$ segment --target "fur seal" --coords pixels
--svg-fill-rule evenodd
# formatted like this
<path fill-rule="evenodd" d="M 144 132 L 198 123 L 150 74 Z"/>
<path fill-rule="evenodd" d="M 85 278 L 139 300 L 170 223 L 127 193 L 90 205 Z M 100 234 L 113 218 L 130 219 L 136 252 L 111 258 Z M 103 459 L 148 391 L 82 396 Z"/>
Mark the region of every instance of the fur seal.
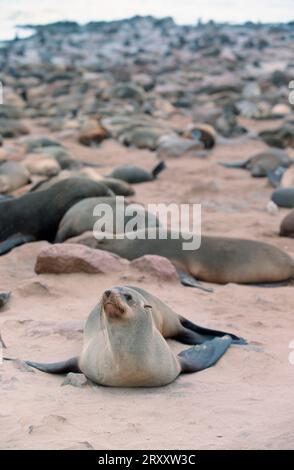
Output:
<path fill-rule="evenodd" d="M 21 164 L 15 161 L 6 161 L 0 164 L 0 193 L 8 193 L 13 191 L 29 183 L 30 181 L 30 174 L 28 170 Z"/>
<path fill-rule="evenodd" d="M 126 224 L 133 218 L 133 214 L 127 215 L 125 214 L 126 208 L 131 205 L 126 201 L 117 200 L 113 197 L 101 198 L 86 198 L 76 204 L 69 209 L 63 217 L 59 225 L 56 237 L 55 242 L 60 243 L 69 238 L 78 236 L 87 231 L 93 231 L 94 225 L 100 217 L 93 215 L 94 208 L 101 204 L 106 204 L 111 210 L 114 216 L 113 225 L 113 233 L 117 233 L 116 220 L 116 209 L 123 210 L 124 218 L 122 230 L 125 230 Z M 137 229 L 142 228 L 142 225 L 152 227 L 156 227 L 160 226 L 159 221 L 155 215 L 146 211 L 138 205 Z"/>
<path fill-rule="evenodd" d="M 266 177 L 269 172 L 275 171 L 278 167 L 282 167 L 287 168 L 293 163 L 286 153 L 282 150 L 273 148 L 271 148 L 259 153 L 248 159 L 243 161 L 231 163 L 227 162 L 218 162 L 222 165 L 227 168 L 237 168 L 249 170 L 253 177 Z"/>
<path fill-rule="evenodd" d="M 72 178 L 60 182 L 46 190 L 35 193 L 29 193 L 17 198 L 0 202 L 0 255 L 6 253 L 16 246 L 20 245 L 29 241 L 42 240 L 47 240 L 53 242 L 60 221 L 64 214 L 70 207 L 84 198 L 98 196 L 106 196 L 113 195 L 105 185 L 82 178 Z"/>
<path fill-rule="evenodd" d="M 59 181 L 69 178 L 83 178 L 105 184 L 115 195 L 126 196 L 130 196 L 135 194 L 134 190 L 129 184 L 124 181 L 118 179 L 112 178 L 105 178 L 97 174 L 93 169 L 89 168 L 85 168 L 78 171 L 73 171 L 65 170 L 61 171 L 58 175 L 47 180 L 36 183 L 31 189 L 31 191 L 37 191 L 42 189 L 47 189 L 55 184 Z"/>
<path fill-rule="evenodd" d="M 294 208 L 282 221 L 280 227 L 280 236 L 282 236 L 294 238 Z"/>
<path fill-rule="evenodd" d="M 147 172 L 147 171 L 139 167 L 131 165 L 121 166 L 114 169 L 108 176 L 112 178 L 117 178 L 131 184 L 135 184 L 140 183 L 152 181 L 157 178 L 158 174 L 166 168 L 165 162 L 161 161 L 151 172 Z"/>
<path fill-rule="evenodd" d="M 57 161 L 50 157 L 43 154 L 32 153 L 27 155 L 25 159 L 23 160 L 23 164 L 31 174 L 50 177 L 55 176 L 61 171 L 61 169 Z"/>
<path fill-rule="evenodd" d="M 294 187 L 290 187 L 286 188 L 279 188 L 274 191 L 273 192 L 271 196 L 272 201 L 280 207 L 290 208 L 294 208 Z"/>
<path fill-rule="evenodd" d="M 279 148 L 294 147 L 294 126 L 289 123 L 285 123 L 280 127 L 273 129 L 266 130 L 259 133 L 259 137 L 268 145 Z"/>
<path fill-rule="evenodd" d="M 122 257 L 130 260 L 135 259 L 147 254 L 153 254 L 166 257 L 180 270 L 186 272 L 195 278 L 203 281 L 222 284 L 231 283 L 270 283 L 284 281 L 294 277 L 294 262 L 292 258 L 276 247 L 266 243 L 251 240 L 221 237 L 202 236 L 200 249 L 194 250 L 183 250 L 182 243 L 187 242 L 187 238 L 183 239 L 176 233 L 167 231 L 167 239 L 159 239 L 157 229 L 149 230 L 150 238 L 145 230 L 138 231 L 138 238 L 132 239 L 112 239 L 104 238 L 97 241 L 97 248 L 106 250 L 117 254 Z"/>
<path fill-rule="evenodd" d="M 161 386 L 171 383 L 182 373 L 199 371 L 214 365 L 225 352 L 231 343 L 246 344 L 245 340 L 234 335 L 223 332 L 200 327 L 175 312 L 159 299 L 143 289 L 131 286 L 118 286 L 107 290 L 103 294 L 100 301 L 90 314 L 85 325 L 82 351 L 79 358 L 73 358 L 63 362 L 50 364 L 44 364 L 26 361 L 28 365 L 45 372 L 58 374 L 70 372 L 81 372 L 92 381 L 101 385 L 119 387 L 146 387 Z M 178 356 L 174 355 L 165 339 L 173 338 L 185 344 L 198 345 L 181 352 Z"/>

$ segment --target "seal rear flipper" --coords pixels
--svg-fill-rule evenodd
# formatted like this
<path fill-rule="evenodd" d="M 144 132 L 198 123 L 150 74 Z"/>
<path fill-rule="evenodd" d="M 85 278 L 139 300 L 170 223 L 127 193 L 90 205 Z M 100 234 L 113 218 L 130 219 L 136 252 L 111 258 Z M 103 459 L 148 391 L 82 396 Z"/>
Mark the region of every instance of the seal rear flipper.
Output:
<path fill-rule="evenodd" d="M 216 338 L 201 345 L 195 346 L 183 351 L 177 356 L 180 362 L 181 368 L 181 373 L 190 373 L 200 371 L 210 367 L 214 365 L 223 355 L 230 346 L 232 342 L 232 340 L 229 336 L 225 336 L 221 338 Z"/>
<path fill-rule="evenodd" d="M 19 233 L 17 233 L 8 238 L 4 241 L 0 243 L 0 255 L 4 255 L 10 251 L 14 248 L 23 244 L 34 241 L 36 240 L 34 236 L 30 235 L 26 235 Z"/>
<path fill-rule="evenodd" d="M 246 169 L 246 166 L 248 162 L 248 160 L 242 160 L 244 161 L 232 162 L 224 162 L 220 161 L 217 163 L 227 168 L 233 168 Z"/>
<path fill-rule="evenodd" d="M 81 371 L 78 364 L 78 357 L 74 357 L 64 361 L 63 361 L 55 363 L 38 363 L 30 361 L 25 361 L 25 363 L 29 366 L 39 370 L 43 372 L 54 374 L 65 374 L 71 372 L 80 373 Z"/>
<path fill-rule="evenodd" d="M 181 325 L 183 326 L 185 330 L 177 336 L 178 340 L 188 344 L 201 344 L 206 341 L 214 338 L 219 337 L 229 336 L 232 340 L 233 344 L 244 345 L 248 342 L 243 338 L 237 336 L 231 333 L 226 332 L 219 330 L 215 330 L 199 326 L 187 319 L 181 316 L 180 321 Z M 185 339 L 193 339 L 193 337 L 190 333 L 194 333 L 194 337 L 195 341 L 194 343 L 189 342 L 189 343 L 186 342 Z"/>
<path fill-rule="evenodd" d="M 153 178 L 155 179 L 160 172 L 162 172 L 165 168 L 166 170 L 166 165 L 164 161 L 162 161 L 157 165 L 156 165 L 154 169 L 152 171 Z"/>
<path fill-rule="evenodd" d="M 206 287 L 203 285 L 192 276 L 186 272 L 179 269 L 177 269 L 177 272 L 179 276 L 179 278 L 183 286 L 198 288 L 206 292 L 214 292 L 213 288 L 207 287 Z"/>

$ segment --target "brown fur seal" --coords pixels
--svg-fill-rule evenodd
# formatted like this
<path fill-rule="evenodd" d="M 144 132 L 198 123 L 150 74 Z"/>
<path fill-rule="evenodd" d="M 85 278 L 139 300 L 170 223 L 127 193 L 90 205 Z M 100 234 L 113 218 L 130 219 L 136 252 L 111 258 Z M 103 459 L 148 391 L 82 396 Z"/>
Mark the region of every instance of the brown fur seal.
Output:
<path fill-rule="evenodd" d="M 84 198 L 94 196 L 113 195 L 105 185 L 82 178 L 72 178 L 60 182 L 46 190 L 35 193 L 29 193 L 17 198 L 0 202 L 0 254 L 4 254 L 16 246 L 20 245 L 29 241 L 44 240 L 53 241 L 61 218 L 70 207 Z"/>
<path fill-rule="evenodd" d="M 34 153 L 32 154 L 28 154 L 24 160 L 23 159 L 23 164 L 31 174 L 50 177 L 57 175 L 61 170 L 61 169 L 57 161 L 49 156 L 42 154 L 38 154 Z"/>
<path fill-rule="evenodd" d="M 82 352 L 79 358 L 73 358 L 63 362 L 50 364 L 43 364 L 27 361 L 28 365 L 45 372 L 53 373 L 82 372 L 95 383 L 108 386 L 135 387 L 163 386 L 173 381 L 183 372 L 196 372 L 211 366 L 215 364 L 228 348 L 232 342 L 239 344 L 247 344 L 243 339 L 227 333 L 200 327 L 176 313 L 160 300 L 143 289 L 130 286 L 119 286 L 105 291 L 98 305 L 93 309 L 88 318 L 85 326 Z M 200 345 L 183 351 L 177 357 L 171 350 L 164 338 L 173 338 L 186 344 Z"/>
<path fill-rule="evenodd" d="M 288 168 L 292 163 L 286 152 L 282 150 L 273 148 L 271 148 L 259 153 L 248 159 L 240 162 L 229 163 L 225 162 L 220 162 L 220 164 L 228 168 L 239 168 L 249 170 L 252 176 L 257 177 L 266 177 L 269 172 L 273 172 L 275 170 L 279 167 L 283 167 Z"/>
<path fill-rule="evenodd" d="M 108 176 L 112 178 L 117 178 L 126 182 L 132 184 L 147 182 L 152 181 L 157 178 L 158 174 L 166 168 L 165 164 L 162 160 L 151 172 L 147 172 L 147 171 L 139 167 L 130 165 L 122 166 L 115 168 Z"/>
<path fill-rule="evenodd" d="M 167 231 L 167 239 L 159 239 L 157 229 L 150 230 L 154 239 L 148 238 L 148 234 L 143 231 L 138 231 L 139 238 L 131 239 L 107 239 L 97 240 L 97 248 L 112 252 L 130 260 L 149 254 L 153 254 L 163 256 L 171 260 L 178 269 L 188 273 L 195 278 L 203 281 L 223 284 L 228 283 L 266 283 L 283 281 L 294 277 L 294 262 L 290 256 L 274 246 L 262 242 L 250 240 L 220 237 L 202 236 L 200 249 L 194 250 L 183 250 L 183 242 L 187 242 L 187 237 L 183 240 L 175 233 Z"/>
<path fill-rule="evenodd" d="M 17 162 L 13 161 L 6 161 L 0 164 L 0 193 L 8 193 L 13 191 L 25 185 L 30 182 L 30 174 L 28 170 L 21 164 Z"/>
<path fill-rule="evenodd" d="M 294 238 L 294 208 L 282 221 L 280 227 L 280 236 L 282 236 Z"/>
<path fill-rule="evenodd" d="M 105 219 L 106 215 L 103 213 L 99 216 L 93 214 L 94 208 L 99 207 L 103 208 L 105 204 L 111 209 L 111 220 L 109 221 L 113 226 L 111 232 L 116 234 L 118 229 L 116 223 L 117 209 L 122 211 L 123 217 L 123 224 L 122 231 L 126 229 L 126 224 L 130 222 L 133 218 L 133 214 L 126 214 L 126 209 L 130 206 L 129 202 L 112 197 L 108 198 L 102 197 L 104 198 L 87 198 L 79 202 L 70 208 L 63 217 L 59 225 L 56 237 L 55 242 L 60 243 L 69 238 L 78 236 L 87 231 L 93 231 L 94 225 L 101 218 Z M 148 226 L 152 227 L 156 227 L 160 226 L 159 221 L 155 215 L 146 211 L 140 206 L 138 206 L 138 217 L 136 215 L 137 229 Z M 102 231 L 107 231 L 107 226 L 106 229 Z"/>

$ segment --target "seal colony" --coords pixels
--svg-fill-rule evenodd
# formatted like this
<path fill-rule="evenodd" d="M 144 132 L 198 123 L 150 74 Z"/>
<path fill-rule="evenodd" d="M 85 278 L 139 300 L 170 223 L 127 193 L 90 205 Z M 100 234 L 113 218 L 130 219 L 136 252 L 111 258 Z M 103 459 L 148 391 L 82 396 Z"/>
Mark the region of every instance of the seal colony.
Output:
<path fill-rule="evenodd" d="M 199 22 L 188 25 L 176 25 L 171 18 L 135 17 L 127 20 L 79 25 L 67 21 L 38 26 L 30 37 L 0 44 L 1 81 L 5 86 L 0 112 L 0 254 L 0 340 L 4 356 L 17 358 L 1 365 L 0 391 L 4 407 L 0 436 L 1 448 L 126 448 L 132 444 L 139 448 L 194 448 L 196 436 L 200 448 L 293 448 L 293 420 L 288 419 L 292 404 L 293 360 L 291 333 L 293 324 L 294 192 L 294 123 L 289 84 L 293 79 L 293 23 L 236 25 Z M 176 231 L 189 230 L 194 203 L 202 205 L 202 242 L 198 250 L 195 230 L 195 244 L 185 237 L 172 238 Z M 163 239 L 146 237 L 147 218 L 149 228 L 179 227 Z M 95 240 L 113 230 L 117 235 L 138 230 L 139 239 Z M 163 387 L 155 390 L 93 388 L 93 383 L 110 387 Z M 131 210 L 136 206 L 142 209 L 137 218 Z M 222 160 L 235 170 L 217 164 Z"/>
<path fill-rule="evenodd" d="M 167 385 L 173 381 L 182 373 L 188 373 L 197 372 L 212 366 L 219 360 L 232 343 L 241 344 L 246 344 L 245 340 L 232 334 L 201 327 L 177 314 L 159 299 L 141 288 L 130 286 L 116 286 L 104 292 L 100 301 L 90 314 L 85 325 L 82 351 L 79 358 L 73 358 L 59 363 L 43 364 L 26 360 L 26 364 L 47 373 L 60 374 L 71 372 L 81 372 L 96 384 L 117 387 L 151 387 Z M 173 354 L 166 341 L 170 337 L 183 343 L 197 345 L 181 352 L 178 356 Z"/>

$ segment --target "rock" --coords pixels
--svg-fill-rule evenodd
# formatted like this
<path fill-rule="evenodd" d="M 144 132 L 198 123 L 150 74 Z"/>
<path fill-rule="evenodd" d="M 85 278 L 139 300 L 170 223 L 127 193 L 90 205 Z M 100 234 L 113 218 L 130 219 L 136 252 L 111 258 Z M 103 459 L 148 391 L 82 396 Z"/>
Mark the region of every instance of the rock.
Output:
<path fill-rule="evenodd" d="M 53 273 L 57 274 L 81 272 L 90 273 L 109 273 L 115 271 L 122 271 L 129 262 L 115 255 L 101 250 L 96 250 L 79 244 L 69 243 L 66 244 L 55 244 L 44 250 L 38 255 L 35 267 L 35 271 L 37 274 L 48 273 Z"/>
<path fill-rule="evenodd" d="M 174 282 L 178 282 L 179 278 L 176 269 L 172 263 L 166 258 L 156 255 L 145 255 L 141 257 L 134 260 L 130 263 L 131 268 L 134 268 L 142 273 L 146 273 L 154 277 L 163 281 Z"/>
<path fill-rule="evenodd" d="M 86 385 L 87 385 L 88 381 L 85 375 L 80 373 L 73 373 L 71 372 L 67 374 L 66 377 L 62 383 L 61 386 L 70 385 L 80 388 Z"/>
<path fill-rule="evenodd" d="M 267 212 L 268 212 L 272 215 L 276 215 L 279 211 L 279 207 L 272 201 L 269 201 L 267 205 Z"/>
<path fill-rule="evenodd" d="M 86 146 L 90 146 L 94 144 L 99 144 L 103 140 L 108 137 L 108 132 L 97 120 L 93 119 L 87 119 L 83 124 L 78 138 L 78 142 Z"/>

